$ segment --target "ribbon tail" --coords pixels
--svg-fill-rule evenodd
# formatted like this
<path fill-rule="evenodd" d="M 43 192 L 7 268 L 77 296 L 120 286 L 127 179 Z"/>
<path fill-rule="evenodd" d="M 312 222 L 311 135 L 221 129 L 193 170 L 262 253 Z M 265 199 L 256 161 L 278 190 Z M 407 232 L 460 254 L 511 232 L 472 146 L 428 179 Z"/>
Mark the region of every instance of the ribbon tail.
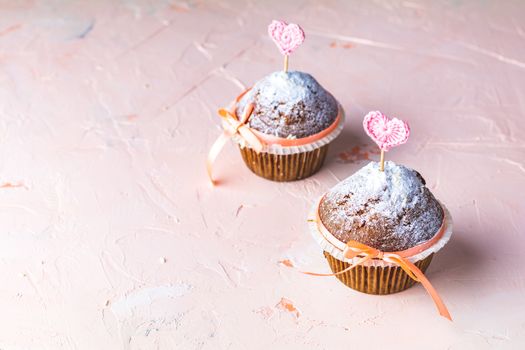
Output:
<path fill-rule="evenodd" d="M 419 268 L 411 262 L 405 259 L 399 259 L 402 260 L 398 262 L 399 266 L 406 272 L 408 273 L 410 277 L 417 281 L 421 283 L 428 293 L 432 298 L 437 308 L 440 315 L 452 321 L 451 315 L 448 310 L 443 301 L 435 289 L 430 282 Z M 415 275 L 416 278 L 412 277 Z"/>
<path fill-rule="evenodd" d="M 242 97 L 249 91 L 252 89 L 250 88 L 249 88 L 245 90 L 239 95 L 237 97 L 235 100 L 235 102 L 239 102 Z"/>
<path fill-rule="evenodd" d="M 238 130 L 238 131 L 250 147 L 254 149 L 257 153 L 261 152 L 263 150 L 263 146 L 261 142 L 248 128 L 243 125 Z"/>
<path fill-rule="evenodd" d="M 223 132 L 217 139 L 212 146 L 208 154 L 207 161 L 207 170 L 208 176 L 212 184 L 215 185 L 216 183 L 212 175 L 212 168 L 215 161 L 220 152 L 226 143 L 230 136 L 225 132 Z"/>

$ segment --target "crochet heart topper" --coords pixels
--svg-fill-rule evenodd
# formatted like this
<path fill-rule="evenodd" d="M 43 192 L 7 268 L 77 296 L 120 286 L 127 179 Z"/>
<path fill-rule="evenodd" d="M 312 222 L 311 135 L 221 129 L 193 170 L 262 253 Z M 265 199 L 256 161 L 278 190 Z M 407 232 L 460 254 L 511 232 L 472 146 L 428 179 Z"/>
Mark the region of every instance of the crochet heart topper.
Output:
<path fill-rule="evenodd" d="M 286 72 L 288 69 L 288 58 L 291 53 L 296 49 L 304 42 L 305 36 L 304 32 L 300 26 L 296 24 L 291 23 L 289 24 L 283 21 L 273 20 L 268 27 L 268 33 L 280 51 L 284 56 L 284 71 Z"/>
<path fill-rule="evenodd" d="M 384 172 L 384 152 L 389 150 L 393 147 L 406 143 L 410 134 L 410 130 L 409 125 L 405 122 L 396 118 L 390 118 L 378 111 L 369 112 L 364 118 L 363 126 L 368 136 L 378 145 L 381 150 L 380 170 Z"/>

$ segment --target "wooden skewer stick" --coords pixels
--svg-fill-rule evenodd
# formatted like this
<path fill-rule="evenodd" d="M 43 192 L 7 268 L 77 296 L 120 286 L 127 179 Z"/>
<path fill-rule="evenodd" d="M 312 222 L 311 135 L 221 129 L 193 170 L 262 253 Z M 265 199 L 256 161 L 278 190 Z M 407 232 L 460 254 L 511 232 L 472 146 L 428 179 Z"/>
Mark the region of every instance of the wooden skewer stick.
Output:
<path fill-rule="evenodd" d="M 380 161 L 380 171 L 384 172 L 384 150 L 381 150 Z"/>
<path fill-rule="evenodd" d="M 284 55 L 284 72 L 287 72 L 288 70 L 288 60 L 289 56 L 288 55 Z"/>

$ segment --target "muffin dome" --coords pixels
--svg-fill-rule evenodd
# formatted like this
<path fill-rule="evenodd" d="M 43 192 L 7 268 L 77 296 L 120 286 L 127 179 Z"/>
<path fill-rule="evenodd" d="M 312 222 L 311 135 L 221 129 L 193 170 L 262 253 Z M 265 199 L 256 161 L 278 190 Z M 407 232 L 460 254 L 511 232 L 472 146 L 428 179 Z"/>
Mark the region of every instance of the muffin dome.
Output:
<path fill-rule="evenodd" d="M 254 103 L 254 109 L 248 123 L 249 127 L 263 133 L 285 138 L 303 138 L 317 133 L 329 127 L 337 117 L 338 111 L 338 104 L 334 97 L 329 93 L 310 75 L 304 72 L 292 71 L 287 72 L 279 71 L 270 74 L 256 83 L 251 90 L 242 97 L 237 106 L 237 115 L 241 115 L 247 103 Z"/>
<path fill-rule="evenodd" d="M 383 173 L 379 169 L 379 163 L 372 162 L 338 184 L 325 195 L 320 203 L 319 214 L 321 220 L 324 225 L 336 238 L 345 243 L 352 239 L 385 252 L 393 252 L 407 249 L 424 242 L 433 237 L 441 227 L 444 216 L 442 207 L 425 185 L 425 181 L 418 172 L 393 162 L 386 161 Z"/>

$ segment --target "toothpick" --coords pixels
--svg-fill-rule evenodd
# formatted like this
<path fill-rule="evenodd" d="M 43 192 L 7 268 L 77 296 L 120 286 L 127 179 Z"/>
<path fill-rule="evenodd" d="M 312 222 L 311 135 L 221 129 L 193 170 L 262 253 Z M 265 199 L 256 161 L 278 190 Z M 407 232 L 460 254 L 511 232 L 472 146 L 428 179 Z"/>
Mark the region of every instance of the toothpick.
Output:
<path fill-rule="evenodd" d="M 384 150 L 381 150 L 380 161 L 380 171 L 383 172 L 384 170 Z"/>
<path fill-rule="evenodd" d="M 284 55 L 284 72 L 286 73 L 288 70 L 288 61 L 289 55 Z"/>

